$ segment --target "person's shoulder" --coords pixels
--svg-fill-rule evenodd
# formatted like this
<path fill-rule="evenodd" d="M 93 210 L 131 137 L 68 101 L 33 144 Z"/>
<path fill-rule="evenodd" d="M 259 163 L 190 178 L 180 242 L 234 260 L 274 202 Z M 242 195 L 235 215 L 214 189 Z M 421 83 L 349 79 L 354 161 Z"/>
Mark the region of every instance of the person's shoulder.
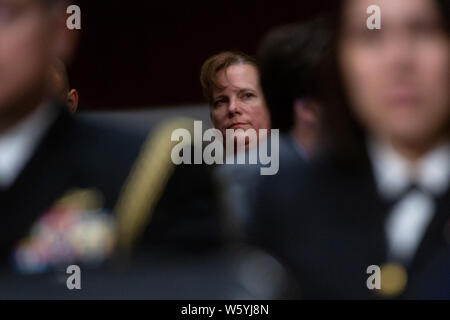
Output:
<path fill-rule="evenodd" d="M 78 174 L 78 180 L 88 183 L 102 184 L 106 181 L 111 184 L 120 184 L 129 173 L 133 167 L 140 154 L 148 135 L 146 131 L 134 128 L 110 121 L 106 118 L 90 117 L 83 115 L 72 115 L 63 110 L 48 134 L 45 143 L 44 151 L 50 153 L 56 157 L 61 164 L 69 170 Z"/>
<path fill-rule="evenodd" d="M 101 150 L 111 149 L 115 151 L 122 149 L 128 149 L 141 146 L 145 140 L 148 134 L 148 129 L 137 127 L 133 127 L 128 124 L 123 124 L 113 123 L 105 118 L 94 118 L 84 115 L 73 115 L 74 132 L 80 141 L 81 140 L 87 145 L 92 145 L 96 147 L 101 147 Z"/>
<path fill-rule="evenodd" d="M 100 164 L 99 167 L 114 167 L 118 169 L 122 166 L 127 167 L 131 165 L 138 156 L 145 141 L 148 135 L 146 130 L 141 129 L 114 123 L 102 118 L 93 118 L 83 115 L 66 115 L 66 121 L 67 125 L 63 130 L 67 131 L 63 134 L 66 137 L 65 142 L 68 152 L 88 166 L 94 165 L 96 163 Z"/>

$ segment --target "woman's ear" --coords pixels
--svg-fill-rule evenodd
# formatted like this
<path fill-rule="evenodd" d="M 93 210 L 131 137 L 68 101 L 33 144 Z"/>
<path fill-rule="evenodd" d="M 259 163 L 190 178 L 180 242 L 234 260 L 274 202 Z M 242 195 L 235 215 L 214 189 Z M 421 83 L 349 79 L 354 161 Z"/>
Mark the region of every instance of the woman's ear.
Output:
<path fill-rule="evenodd" d="M 74 113 L 77 111 L 78 107 L 79 99 L 79 95 L 76 89 L 71 89 L 68 94 L 67 97 L 66 103 L 68 108 L 70 112 Z"/>

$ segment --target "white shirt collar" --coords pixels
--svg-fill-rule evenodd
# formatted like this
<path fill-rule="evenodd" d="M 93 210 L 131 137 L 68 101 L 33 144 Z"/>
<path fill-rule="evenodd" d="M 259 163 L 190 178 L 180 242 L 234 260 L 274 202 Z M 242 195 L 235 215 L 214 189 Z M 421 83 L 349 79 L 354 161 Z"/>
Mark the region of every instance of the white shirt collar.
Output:
<path fill-rule="evenodd" d="M 435 205 L 431 196 L 441 195 L 449 188 L 450 174 L 450 143 L 440 145 L 429 152 L 413 165 L 396 152 L 391 145 L 379 141 L 371 140 L 368 145 L 376 182 L 379 190 L 383 197 L 391 200 L 403 194 L 412 182 L 426 192 L 413 190 L 403 196 L 390 212 L 385 222 L 385 228 L 390 259 L 399 259 L 404 263 L 409 263 L 414 256 L 422 240 L 428 226 L 434 217 Z"/>
<path fill-rule="evenodd" d="M 42 137 L 56 117 L 56 112 L 48 103 L 40 106 L 24 120 L 13 127 L 4 133 L 0 135 L 0 187 L 5 189 L 11 187 L 33 154 Z"/>
<path fill-rule="evenodd" d="M 419 160 L 417 164 L 413 165 L 394 150 L 390 144 L 373 140 L 369 140 L 369 155 L 371 159 L 374 170 L 375 179 L 379 190 L 384 197 L 389 198 L 394 198 L 399 195 L 409 187 L 412 182 L 425 190 L 435 195 L 441 195 L 449 188 L 450 176 L 450 143 L 445 143 L 438 146 L 429 152 Z"/>

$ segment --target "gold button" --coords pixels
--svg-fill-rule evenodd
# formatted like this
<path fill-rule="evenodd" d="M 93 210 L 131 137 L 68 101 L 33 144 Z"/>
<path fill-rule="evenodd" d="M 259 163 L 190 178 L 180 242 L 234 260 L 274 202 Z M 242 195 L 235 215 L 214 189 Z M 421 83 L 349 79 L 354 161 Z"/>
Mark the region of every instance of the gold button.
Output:
<path fill-rule="evenodd" d="M 378 292 L 383 296 L 391 298 L 394 298 L 398 296 L 403 293 L 407 285 L 408 277 L 406 270 L 402 265 L 393 263 L 389 263 L 381 266 L 381 290 Z"/>

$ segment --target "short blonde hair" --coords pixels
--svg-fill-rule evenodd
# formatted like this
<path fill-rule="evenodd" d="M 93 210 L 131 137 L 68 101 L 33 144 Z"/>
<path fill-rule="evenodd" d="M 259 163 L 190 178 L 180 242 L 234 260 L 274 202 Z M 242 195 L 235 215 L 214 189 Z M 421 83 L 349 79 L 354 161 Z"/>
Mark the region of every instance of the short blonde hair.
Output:
<path fill-rule="evenodd" d="M 241 52 L 230 51 L 226 51 L 215 55 L 207 59 L 204 63 L 201 69 L 200 80 L 203 91 L 203 95 L 211 106 L 213 102 L 213 90 L 221 88 L 217 81 L 217 75 L 221 70 L 225 70 L 229 67 L 233 65 L 242 64 L 248 64 L 253 66 L 258 69 L 256 59 L 246 54 Z"/>

